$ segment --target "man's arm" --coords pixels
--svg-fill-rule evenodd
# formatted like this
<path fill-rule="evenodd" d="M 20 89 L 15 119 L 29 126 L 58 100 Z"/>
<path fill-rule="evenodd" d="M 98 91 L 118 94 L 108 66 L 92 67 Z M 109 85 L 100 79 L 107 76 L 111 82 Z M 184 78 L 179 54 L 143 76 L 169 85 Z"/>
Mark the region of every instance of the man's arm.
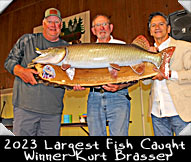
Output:
<path fill-rule="evenodd" d="M 24 56 L 24 51 L 25 45 L 28 40 L 28 35 L 26 34 L 27 35 L 23 35 L 16 43 L 10 52 L 6 60 L 5 61 L 4 65 L 5 69 L 11 73 L 12 74 L 21 78 L 25 83 L 29 83 L 33 85 L 37 83 L 33 75 L 33 74 L 37 74 L 39 73 L 32 69 L 30 69 L 24 68 L 21 64 L 22 61 Z"/>

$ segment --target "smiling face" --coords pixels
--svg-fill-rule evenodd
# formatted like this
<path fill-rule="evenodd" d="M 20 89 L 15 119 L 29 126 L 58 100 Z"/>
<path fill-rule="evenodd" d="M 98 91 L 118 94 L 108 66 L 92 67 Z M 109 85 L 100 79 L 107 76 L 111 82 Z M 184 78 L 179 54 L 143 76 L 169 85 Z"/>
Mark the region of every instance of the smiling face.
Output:
<path fill-rule="evenodd" d="M 150 24 L 150 32 L 151 36 L 153 36 L 155 40 L 155 42 L 160 44 L 166 40 L 167 40 L 169 36 L 168 35 L 170 32 L 170 27 L 171 26 L 167 25 L 167 23 L 164 17 L 163 17 L 159 15 L 155 16 L 154 16 L 151 21 Z"/>
<path fill-rule="evenodd" d="M 97 36 L 98 40 L 98 42 L 109 42 L 110 38 L 110 35 L 113 30 L 113 25 L 109 23 L 109 20 L 104 16 L 99 16 L 93 21 L 92 28 L 92 33 Z"/>
<path fill-rule="evenodd" d="M 52 42 L 59 40 L 59 36 L 61 32 L 62 26 L 62 21 L 56 16 L 50 16 L 46 18 L 43 21 L 43 36 L 48 40 Z"/>

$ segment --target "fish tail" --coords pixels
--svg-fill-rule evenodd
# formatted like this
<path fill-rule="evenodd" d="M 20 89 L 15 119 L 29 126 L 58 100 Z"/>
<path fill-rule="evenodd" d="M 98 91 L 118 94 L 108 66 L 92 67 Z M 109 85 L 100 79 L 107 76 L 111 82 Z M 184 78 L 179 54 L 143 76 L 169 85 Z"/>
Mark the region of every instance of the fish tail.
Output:
<path fill-rule="evenodd" d="M 160 67 L 160 71 L 163 73 L 166 78 L 168 78 L 169 75 L 170 61 L 174 52 L 176 47 L 172 46 L 170 47 L 169 47 L 165 49 L 160 52 L 162 55 L 162 62 Z"/>
<path fill-rule="evenodd" d="M 166 48 L 160 52 L 162 55 L 162 64 L 166 63 L 166 62 L 170 63 L 170 60 L 173 54 L 176 47 L 172 46 L 167 48 Z"/>

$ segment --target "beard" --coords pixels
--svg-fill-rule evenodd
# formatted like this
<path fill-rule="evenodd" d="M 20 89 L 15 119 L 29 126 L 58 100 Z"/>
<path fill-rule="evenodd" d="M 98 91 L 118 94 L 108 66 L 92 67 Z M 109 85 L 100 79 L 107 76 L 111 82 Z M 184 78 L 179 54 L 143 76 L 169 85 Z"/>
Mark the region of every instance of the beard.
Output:
<path fill-rule="evenodd" d="M 98 38 L 102 40 L 108 38 L 110 35 L 110 33 L 108 33 L 105 31 L 99 31 Z"/>

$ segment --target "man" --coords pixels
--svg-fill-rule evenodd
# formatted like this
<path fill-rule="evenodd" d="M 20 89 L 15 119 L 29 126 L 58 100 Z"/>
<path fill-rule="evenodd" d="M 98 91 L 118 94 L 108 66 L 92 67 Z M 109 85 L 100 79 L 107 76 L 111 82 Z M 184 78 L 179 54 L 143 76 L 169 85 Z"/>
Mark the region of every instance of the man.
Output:
<path fill-rule="evenodd" d="M 38 74 L 35 70 L 31 69 L 27 69 L 27 64 L 32 63 L 30 62 L 39 55 L 35 52 L 36 48 L 42 49 L 46 49 L 50 47 L 55 47 L 67 44 L 67 43 L 59 38 L 60 33 L 62 28 L 62 21 L 60 11 L 54 8 L 46 9 L 45 16 L 43 20 L 43 33 L 31 34 L 26 34 L 21 37 L 16 43 L 10 52 L 8 57 L 5 62 L 4 66 L 11 74 L 15 75 L 13 91 L 14 118 L 13 129 L 13 134 L 21 136 L 48 136 L 52 135 L 54 136 L 59 135 L 60 127 L 61 115 L 63 107 L 63 103 L 64 89 L 51 87 L 52 86 L 46 86 L 42 84 L 38 84 L 33 75 Z"/>
<path fill-rule="evenodd" d="M 107 136 L 106 127 L 106 122 L 108 119 L 109 128 L 109 132 L 111 136 L 128 136 L 128 130 L 130 114 L 130 98 L 128 94 L 128 90 L 129 89 L 125 88 L 131 84 L 110 84 L 100 87 L 90 88 L 90 91 L 88 99 L 87 112 L 87 119 L 89 132 L 91 136 Z M 97 43 L 116 43 L 125 44 L 125 42 L 114 39 L 111 34 L 113 30 L 113 24 L 111 24 L 109 18 L 104 15 L 98 15 L 93 19 L 92 26 L 92 30 L 93 34 L 97 36 Z M 113 71 L 113 76 L 116 77 L 116 71 Z"/>
<path fill-rule="evenodd" d="M 154 133 L 157 136 L 171 136 L 175 133 L 177 136 L 191 120 L 191 111 L 190 107 L 191 103 L 190 96 L 191 98 L 191 44 L 187 42 L 174 39 L 168 35 L 170 32 L 171 28 L 168 24 L 168 19 L 164 14 L 159 12 L 155 12 L 150 15 L 148 25 L 149 23 L 149 28 L 151 36 L 153 36 L 155 43 L 155 47 L 151 49 L 155 52 L 158 48 L 159 51 L 171 46 L 175 46 L 176 48 L 170 62 L 169 74 L 169 78 L 166 78 L 160 70 L 157 70 L 159 74 L 152 78 L 155 82 L 152 81 L 153 85 L 151 89 L 151 106 L 152 108 L 151 113 L 153 125 Z"/>

